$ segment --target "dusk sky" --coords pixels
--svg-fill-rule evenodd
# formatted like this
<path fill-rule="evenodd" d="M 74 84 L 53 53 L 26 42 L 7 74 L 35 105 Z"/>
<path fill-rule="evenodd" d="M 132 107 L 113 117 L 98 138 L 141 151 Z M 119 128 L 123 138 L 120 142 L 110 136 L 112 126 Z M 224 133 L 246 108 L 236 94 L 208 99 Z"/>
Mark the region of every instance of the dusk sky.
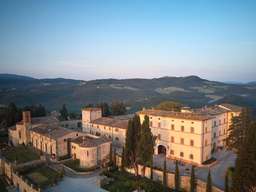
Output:
<path fill-rule="evenodd" d="M 206 79 L 222 81 L 256 81 L 256 0 L 186 0 L 146 1 L 140 0 L 114 1 L 106 0 L 76 1 L 16 0 L 0 0 L 0 73 L 12 73 L 32 76 L 38 78 L 60 77 L 86 80 L 100 78 L 148 78 L 166 76 L 178 76 L 197 75 Z"/>

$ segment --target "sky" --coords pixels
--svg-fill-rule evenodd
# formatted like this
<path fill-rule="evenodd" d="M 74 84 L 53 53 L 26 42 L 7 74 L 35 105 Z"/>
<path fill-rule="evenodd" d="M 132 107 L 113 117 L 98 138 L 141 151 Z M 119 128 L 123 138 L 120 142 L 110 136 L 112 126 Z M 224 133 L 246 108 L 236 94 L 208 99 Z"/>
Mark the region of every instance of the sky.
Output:
<path fill-rule="evenodd" d="M 104 78 L 154 78 L 164 76 L 181 76 L 196 75 L 211 80 L 244 82 L 256 80 L 256 1 L 252 0 L 157 0 L 92 0 L 88 1 L 44 0 L 0 0 L 0 73 L 12 73 L 26 75 L 38 78 L 53 78 L 60 77 L 86 80 Z"/>

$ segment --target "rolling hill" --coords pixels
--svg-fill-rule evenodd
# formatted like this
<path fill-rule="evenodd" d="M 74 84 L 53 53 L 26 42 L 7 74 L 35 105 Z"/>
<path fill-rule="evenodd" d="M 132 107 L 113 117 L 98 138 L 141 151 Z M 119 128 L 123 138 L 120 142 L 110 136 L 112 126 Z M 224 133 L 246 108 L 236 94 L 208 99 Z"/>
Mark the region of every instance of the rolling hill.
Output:
<path fill-rule="evenodd" d="M 8 74 L 0 74 L 0 104 L 7 104 L 14 101 L 19 106 L 35 104 L 43 104 L 48 110 L 59 109 L 61 105 L 65 103 L 70 110 L 77 111 L 83 106 L 90 103 L 94 104 L 102 102 L 111 102 L 117 100 L 126 102 L 131 107 L 131 111 L 135 111 L 143 106 L 150 106 L 155 105 L 164 100 L 176 100 L 192 107 L 196 107 L 213 103 L 224 102 L 229 102 L 235 104 L 248 106 L 256 108 L 256 83 L 240 84 L 231 84 L 207 80 L 196 76 L 178 77 L 167 77 L 148 79 L 105 79 L 86 81 L 60 78 L 52 79 L 36 79 L 31 77 Z"/>

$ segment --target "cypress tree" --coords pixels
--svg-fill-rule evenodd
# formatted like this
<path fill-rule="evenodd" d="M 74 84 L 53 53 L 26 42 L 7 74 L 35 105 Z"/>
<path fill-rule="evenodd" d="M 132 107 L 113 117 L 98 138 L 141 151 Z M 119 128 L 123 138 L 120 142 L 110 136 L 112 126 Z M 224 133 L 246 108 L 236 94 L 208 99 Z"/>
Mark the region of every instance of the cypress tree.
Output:
<path fill-rule="evenodd" d="M 224 192 L 229 192 L 229 178 L 228 171 L 225 176 L 225 187 Z"/>
<path fill-rule="evenodd" d="M 125 152 L 124 151 L 124 147 L 122 151 L 121 164 L 121 170 L 124 171 L 125 163 L 124 164 L 125 155 L 124 157 Z"/>
<path fill-rule="evenodd" d="M 175 168 L 175 190 L 178 191 L 180 190 L 180 177 L 179 172 L 178 161 L 176 161 Z"/>
<path fill-rule="evenodd" d="M 167 182 L 167 178 L 166 165 L 166 159 L 164 160 L 163 173 L 163 180 L 164 192 L 168 191 Z"/>
<path fill-rule="evenodd" d="M 196 190 L 196 181 L 194 167 L 193 165 L 191 169 L 190 184 L 190 192 L 195 192 Z"/>
<path fill-rule="evenodd" d="M 62 109 L 60 111 L 61 116 L 63 120 L 68 120 L 68 111 L 65 104 L 63 104 Z"/>
<path fill-rule="evenodd" d="M 145 165 L 151 165 L 152 163 L 152 159 L 154 147 L 154 140 L 153 136 L 149 127 L 149 117 L 145 115 L 144 120 L 142 124 L 138 145 L 138 157 L 143 166 L 142 176 L 146 175 L 145 174 Z"/>
<path fill-rule="evenodd" d="M 212 182 L 210 170 L 209 170 L 207 179 L 206 192 L 212 192 Z"/>
<path fill-rule="evenodd" d="M 128 128 L 126 134 L 126 138 L 124 154 L 124 165 L 130 167 L 132 166 L 134 168 L 135 172 L 135 176 L 139 175 L 138 174 L 138 149 L 140 134 L 141 128 L 140 119 L 138 115 L 135 115 L 132 120 L 129 120 L 128 124 Z"/>

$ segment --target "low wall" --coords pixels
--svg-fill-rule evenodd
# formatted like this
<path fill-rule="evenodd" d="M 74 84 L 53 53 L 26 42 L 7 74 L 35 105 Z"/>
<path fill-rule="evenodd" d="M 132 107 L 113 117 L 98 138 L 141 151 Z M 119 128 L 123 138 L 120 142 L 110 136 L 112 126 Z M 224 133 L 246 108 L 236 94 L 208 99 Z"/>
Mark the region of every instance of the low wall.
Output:
<path fill-rule="evenodd" d="M 188 176 L 180 176 L 180 184 L 181 188 L 187 191 L 191 190 L 190 189 L 190 177 Z M 167 186 L 170 188 L 174 188 L 175 186 L 175 174 L 170 172 L 167 172 L 166 176 L 167 180 Z M 163 182 L 163 171 L 158 169 L 153 168 L 152 170 L 153 176 L 153 180 Z M 197 179 L 197 192 L 205 192 L 206 188 L 206 183 L 203 181 L 199 179 Z M 151 178 L 151 168 L 149 167 L 145 167 L 145 177 L 150 178 Z M 121 156 L 117 155 L 116 156 L 116 160 L 115 158 L 116 164 L 119 168 L 121 165 L 121 160 L 122 162 Z M 224 191 L 214 186 L 212 188 L 212 192 L 222 192 Z M 138 173 L 141 177 L 142 173 L 142 169 L 143 167 L 142 165 L 138 165 Z M 132 168 L 126 168 L 126 171 L 130 173 L 134 174 L 134 169 Z"/>
<path fill-rule="evenodd" d="M 3 175 L 7 177 L 11 184 L 12 182 L 16 188 L 17 187 L 20 190 L 18 191 L 27 192 L 41 192 L 41 190 L 36 188 L 33 184 L 29 183 L 25 178 L 18 174 L 15 170 L 17 167 L 13 164 L 5 160 L 0 158 L 0 164 L 2 172 Z M 42 162 L 36 161 L 35 164 L 35 165 Z"/>

